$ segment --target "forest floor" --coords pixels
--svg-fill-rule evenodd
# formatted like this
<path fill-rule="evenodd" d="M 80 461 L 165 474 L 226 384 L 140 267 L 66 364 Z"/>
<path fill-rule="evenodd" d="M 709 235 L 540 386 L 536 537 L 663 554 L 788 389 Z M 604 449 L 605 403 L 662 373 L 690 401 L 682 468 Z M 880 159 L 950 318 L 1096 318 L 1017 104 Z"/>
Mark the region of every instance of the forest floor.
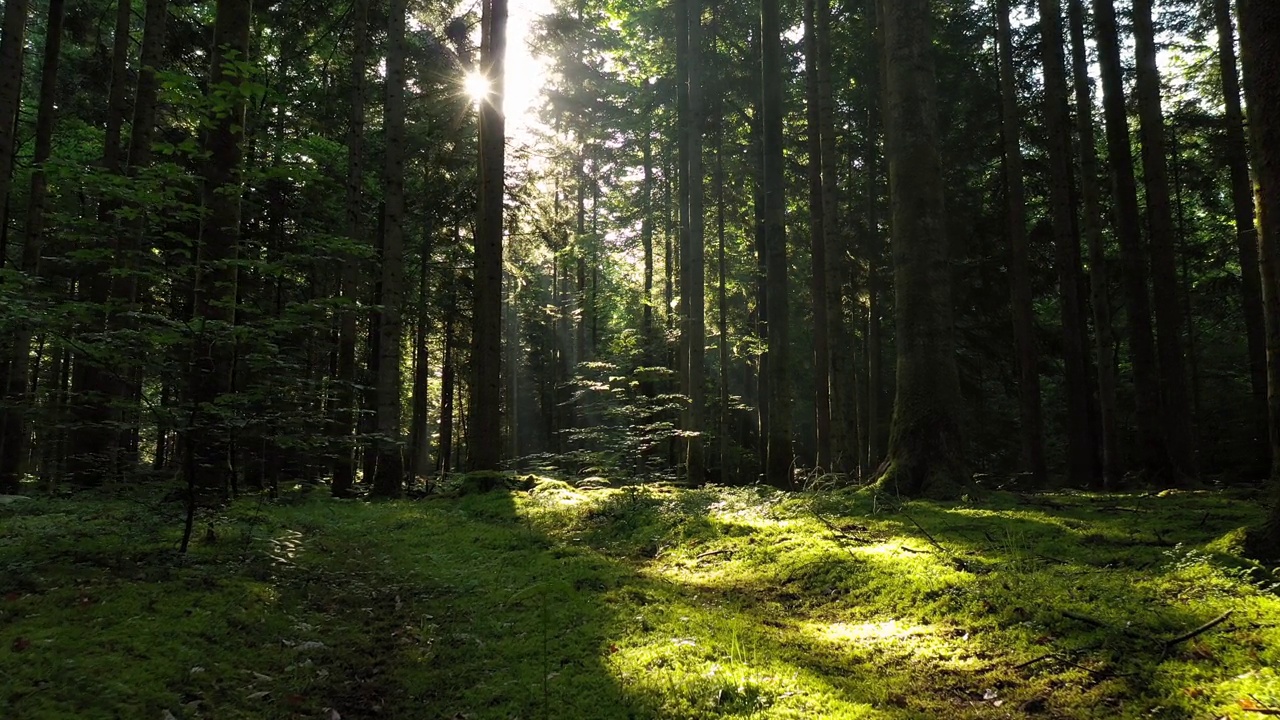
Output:
<path fill-rule="evenodd" d="M 379 504 L 294 494 L 282 500 L 244 499 L 202 519 L 190 554 L 176 555 L 182 507 L 150 494 L 86 494 L 0 503 L 0 716 L 7 719 L 384 718 L 460 720 L 490 718 L 1241 718 L 1280 712 L 1280 594 L 1233 549 L 1241 528 L 1260 515 L 1249 495 L 1218 492 L 1114 495 L 994 493 L 963 503 L 888 503 L 865 492 L 782 494 L 763 489 L 577 488 L 556 480 L 530 480 L 527 489 Z"/>

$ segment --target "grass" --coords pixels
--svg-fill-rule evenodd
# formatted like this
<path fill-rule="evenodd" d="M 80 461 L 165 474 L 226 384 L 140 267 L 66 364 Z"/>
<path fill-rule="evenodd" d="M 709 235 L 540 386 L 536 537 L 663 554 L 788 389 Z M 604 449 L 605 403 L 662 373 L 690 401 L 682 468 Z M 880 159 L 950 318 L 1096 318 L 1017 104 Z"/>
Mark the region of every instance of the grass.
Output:
<path fill-rule="evenodd" d="M 1260 516 L 1251 497 L 1224 493 L 1177 493 L 1164 496 L 1064 494 L 1025 496 L 998 494 L 966 503 L 888 503 L 864 493 L 780 494 L 760 489 L 685 490 L 665 487 L 580 490 L 560 481 L 538 481 L 531 489 L 382 504 L 294 496 L 281 503 L 249 498 L 202 519 L 199 541 L 185 558 L 175 554 L 181 507 L 146 495 L 81 495 L 0 504 L 0 716 L 24 718 L 879 718 L 1241 718 L 1280 705 L 1280 601 L 1270 575 L 1238 557 L 1239 529 Z M 1184 641 L 1167 642 L 1231 611 L 1226 620 Z"/>

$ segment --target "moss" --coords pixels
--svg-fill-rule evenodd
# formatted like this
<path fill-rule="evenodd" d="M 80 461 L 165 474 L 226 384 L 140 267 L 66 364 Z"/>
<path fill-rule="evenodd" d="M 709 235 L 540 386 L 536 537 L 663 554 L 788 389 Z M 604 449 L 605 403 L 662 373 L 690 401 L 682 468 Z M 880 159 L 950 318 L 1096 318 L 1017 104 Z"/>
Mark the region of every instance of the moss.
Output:
<path fill-rule="evenodd" d="M 41 498 L 0 508 L 0 703 L 22 718 L 173 717 L 322 717 L 330 707 L 345 717 L 383 717 L 746 718 L 1243 717 L 1239 699 L 1280 706 L 1280 600 L 1261 577 L 1232 562 L 1240 527 L 1261 515 L 1249 498 L 1203 493 L 1170 496 L 994 493 L 960 502 L 889 502 L 869 491 L 790 494 L 752 488 L 576 488 L 552 478 L 534 478 L 529 493 L 489 492 L 427 501 L 370 503 L 313 498 L 294 504 L 248 500 L 200 518 L 215 527 L 220 541 L 181 559 L 172 552 L 181 514 L 146 497 Z M 1186 642 L 1164 643 L 1228 610 L 1232 619 Z"/>

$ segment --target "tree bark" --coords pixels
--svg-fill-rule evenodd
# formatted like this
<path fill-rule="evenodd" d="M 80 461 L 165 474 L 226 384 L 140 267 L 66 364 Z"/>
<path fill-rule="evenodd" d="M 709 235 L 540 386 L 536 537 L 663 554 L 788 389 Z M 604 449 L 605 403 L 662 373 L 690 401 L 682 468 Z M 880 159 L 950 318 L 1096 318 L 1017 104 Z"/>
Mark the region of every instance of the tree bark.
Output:
<path fill-rule="evenodd" d="M 1029 265 L 1022 150 L 1020 136 L 1022 122 L 1017 100 L 1008 0 L 997 0 L 996 9 L 1000 83 L 1002 100 L 1002 127 L 1009 250 L 1009 273 L 1012 315 L 1019 380 L 1018 386 L 1023 470 L 1030 473 L 1035 485 L 1042 485 L 1047 477 L 1043 440 L 1043 426 L 1037 352 L 1035 343 L 1034 308 Z"/>
<path fill-rule="evenodd" d="M 1267 348 L 1269 437 L 1271 455 L 1272 504 L 1268 519 L 1254 544 L 1259 553 L 1272 558 L 1280 557 L 1280 37 L 1274 30 L 1280 26 L 1280 4 L 1266 0 L 1238 0 L 1244 91 L 1248 109 L 1248 127 L 1254 166 L 1262 291 L 1264 300 Z"/>
<path fill-rule="evenodd" d="M 823 164 L 820 102 L 818 73 L 819 55 L 816 23 L 815 0 L 804 0 L 806 109 L 808 161 L 807 167 L 811 261 L 810 291 L 812 312 L 813 370 L 815 421 L 816 467 L 822 473 L 832 472 L 832 421 L 830 348 L 828 342 L 827 268 L 826 241 L 824 230 Z"/>
<path fill-rule="evenodd" d="M 57 79 L 65 2 L 61 0 L 50 0 L 47 15 L 45 43 L 42 64 L 28 209 L 20 269 L 28 278 L 38 278 L 41 272 L 41 256 L 43 248 L 47 186 L 46 165 L 51 156 L 53 131 L 56 119 L 56 101 Z M 29 452 L 27 444 L 31 437 L 24 420 L 32 398 L 26 391 L 29 379 L 32 327 L 20 325 L 13 333 L 9 349 L 2 416 L 4 435 L 0 452 L 0 486 L 16 489 L 22 471 L 23 459 Z M 5 122 L 4 111 L 0 108 L 0 122 Z M 0 192 L 0 201 L 7 196 Z M 8 169 L 0 167 L 7 175 Z M 5 40 L 10 40 L 6 31 Z"/>
<path fill-rule="evenodd" d="M 229 105 L 229 111 L 215 119 L 202 147 L 208 158 L 204 170 L 203 203 L 206 215 L 201 227 L 196 260 L 193 311 L 195 334 L 190 368 L 191 399 L 202 422 L 190 428 L 186 443 L 195 475 L 189 483 L 199 489 L 220 489 L 224 495 L 230 493 L 232 460 L 227 430 L 214 407 L 219 398 L 233 391 L 234 345 L 229 328 L 234 324 L 238 277 L 236 263 L 240 233 L 245 102 L 243 94 L 222 88 L 238 88 L 243 79 L 233 65 L 248 60 L 252 0 L 217 0 L 211 56 L 210 94 L 226 93 L 211 100 Z"/>
<path fill-rule="evenodd" d="M 1253 396 L 1255 430 L 1259 455 L 1266 445 L 1267 381 L 1266 335 L 1252 184 L 1250 178 L 1248 148 L 1241 99 L 1241 91 L 1230 0 L 1213 0 L 1218 37 L 1219 65 L 1225 108 L 1226 158 L 1229 169 L 1237 251 L 1241 268 L 1243 311 L 1247 342 L 1250 379 Z"/>
<path fill-rule="evenodd" d="M 6 0 L 3 23 L 0 27 L 0 67 L 7 68 L 0 76 L 0 238 L 7 237 L 9 202 L 16 138 L 17 116 L 21 100 L 23 54 L 28 7 L 27 0 Z M 22 412 L 25 396 L 25 376 L 26 358 L 21 362 L 22 368 L 12 367 L 14 351 L 6 361 L 3 370 L 5 384 L 2 395 L 3 407 L 0 411 L 0 493 L 16 493 L 22 476 L 22 460 L 26 445 L 25 424 Z M 0 242 L 0 268 L 8 261 L 6 248 Z"/>
<path fill-rule="evenodd" d="M 1067 413 L 1067 478 L 1078 487 L 1093 484 L 1097 473 L 1096 443 L 1090 418 L 1091 387 L 1089 377 L 1087 326 L 1084 300 L 1081 296 L 1082 277 L 1080 244 L 1072 196 L 1072 179 L 1071 134 L 1060 0 L 1040 0 L 1041 51 L 1045 75 L 1045 122 L 1049 148 L 1049 198 L 1059 284 Z"/>
<path fill-rule="evenodd" d="M 1092 80 L 1088 73 L 1088 60 L 1084 29 L 1084 12 L 1082 0 L 1071 0 L 1069 9 L 1076 105 L 1076 114 L 1081 178 L 1080 182 L 1084 214 L 1082 226 L 1089 250 L 1091 305 L 1093 314 L 1099 399 L 1099 435 L 1102 465 L 1096 486 L 1106 490 L 1114 489 L 1123 475 L 1123 464 L 1119 448 L 1117 421 L 1115 365 L 1115 344 L 1108 290 L 1107 260 L 1102 229 L 1103 213 L 1098 182 L 1099 164 L 1097 159 Z"/>
<path fill-rule="evenodd" d="M 855 347 L 844 305 L 845 285 L 851 281 L 846 236 L 841 229 L 839 216 L 837 135 L 835 130 L 834 67 L 830 0 L 817 0 L 815 7 L 817 40 L 817 84 L 819 113 L 823 219 L 822 226 L 825 274 L 823 303 L 826 310 L 826 331 L 828 350 L 831 438 L 831 471 L 844 474 L 857 474 L 862 441 L 858 419 L 858 397 Z"/>
<path fill-rule="evenodd" d="M 1139 461 L 1148 475 L 1157 477 L 1167 472 L 1169 466 L 1162 429 L 1160 392 L 1147 280 L 1146 259 L 1142 244 L 1141 225 L 1124 87 L 1117 22 L 1113 0 L 1094 0 L 1094 20 L 1103 89 L 1103 104 L 1113 199 L 1114 225 L 1121 252 L 1121 272 L 1125 296 L 1130 351 L 1137 410 Z"/>
<path fill-rule="evenodd" d="M 885 42 L 887 152 L 892 202 L 897 362 L 897 390 L 886 465 L 880 481 L 881 488 L 906 496 L 955 494 L 967 483 L 958 418 L 960 395 L 955 353 L 949 250 L 937 122 L 935 63 L 931 43 L 931 16 L 929 0 L 898 0 L 883 5 Z"/>
<path fill-rule="evenodd" d="M 505 174 L 505 121 L 503 113 L 504 81 L 504 65 L 506 46 L 507 0 L 487 0 L 484 25 L 487 40 L 482 47 L 481 68 L 490 82 L 491 94 L 480 105 L 480 203 L 475 244 L 475 287 L 474 292 L 472 354 L 473 378 L 470 396 L 468 448 L 470 470 L 498 470 L 501 453 L 501 368 L 503 217 Z"/>
<path fill-rule="evenodd" d="M 398 497 L 402 491 L 404 476 L 404 463 L 401 433 L 401 370 L 403 326 L 402 309 L 404 290 L 404 194 L 405 172 L 406 43 L 407 7 L 405 0 L 390 0 L 387 33 L 385 125 L 386 143 L 384 178 L 384 235 L 381 262 L 382 296 L 379 329 L 379 359 L 376 385 L 377 397 L 376 411 L 378 460 L 370 494 L 381 497 Z"/>
<path fill-rule="evenodd" d="M 339 326 L 334 400 L 331 421 L 335 444 L 332 493 L 336 498 L 351 495 L 355 482 L 354 448 L 352 438 L 357 410 L 356 379 L 357 306 L 359 295 L 359 263 L 349 252 L 338 259 L 342 266 L 338 270 L 338 292 L 344 303 L 339 312 Z M 364 175 L 364 142 L 369 0 L 354 0 L 352 7 L 352 45 L 347 142 L 348 165 L 345 192 L 345 215 L 347 240 L 353 248 L 365 242 L 362 207 Z"/>
<path fill-rule="evenodd" d="M 1137 62 L 1137 84 L 1144 187 L 1150 240 L 1149 244 L 1156 329 L 1156 338 L 1162 395 L 1165 444 L 1171 473 L 1163 479 L 1168 483 L 1196 477 L 1195 446 L 1183 335 L 1185 331 L 1181 308 L 1175 235 L 1169 178 L 1168 157 L 1161 97 L 1161 85 L 1152 13 L 1152 0 L 1133 0 L 1132 11 Z"/>
<path fill-rule="evenodd" d="M 792 403 L 789 348 L 789 305 L 783 127 L 785 112 L 783 85 L 783 59 L 781 37 L 781 16 L 779 0 L 762 0 L 762 74 L 763 88 L 762 121 L 763 149 L 764 235 L 767 277 L 769 408 L 766 472 L 766 481 L 778 487 L 790 488 L 793 461 L 791 415 Z"/>
<path fill-rule="evenodd" d="M 694 487 L 702 484 L 707 480 L 703 438 L 705 432 L 706 396 L 705 350 L 706 346 L 705 305 L 705 221 L 704 202 L 705 180 L 703 153 L 704 110 L 702 42 L 702 0 L 688 0 L 688 105 L 689 255 L 689 265 L 682 268 L 682 274 L 687 274 L 688 304 L 686 312 L 689 334 L 688 348 L 689 396 L 690 405 L 686 459 L 686 468 L 689 481 Z"/>

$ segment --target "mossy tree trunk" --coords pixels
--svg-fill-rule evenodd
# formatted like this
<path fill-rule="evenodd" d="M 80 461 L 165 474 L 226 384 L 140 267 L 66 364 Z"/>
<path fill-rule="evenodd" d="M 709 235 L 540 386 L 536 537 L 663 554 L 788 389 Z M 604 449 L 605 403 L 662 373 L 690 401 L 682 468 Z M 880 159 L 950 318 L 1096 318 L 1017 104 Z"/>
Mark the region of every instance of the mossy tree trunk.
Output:
<path fill-rule="evenodd" d="M 884 4 L 887 155 L 889 164 L 897 345 L 897 389 L 886 464 L 880 482 L 883 489 L 908 496 L 953 494 L 966 483 L 958 415 L 960 399 L 954 337 L 950 263 L 937 124 L 935 63 L 931 43 L 932 20 L 929 0 L 897 0 Z"/>

